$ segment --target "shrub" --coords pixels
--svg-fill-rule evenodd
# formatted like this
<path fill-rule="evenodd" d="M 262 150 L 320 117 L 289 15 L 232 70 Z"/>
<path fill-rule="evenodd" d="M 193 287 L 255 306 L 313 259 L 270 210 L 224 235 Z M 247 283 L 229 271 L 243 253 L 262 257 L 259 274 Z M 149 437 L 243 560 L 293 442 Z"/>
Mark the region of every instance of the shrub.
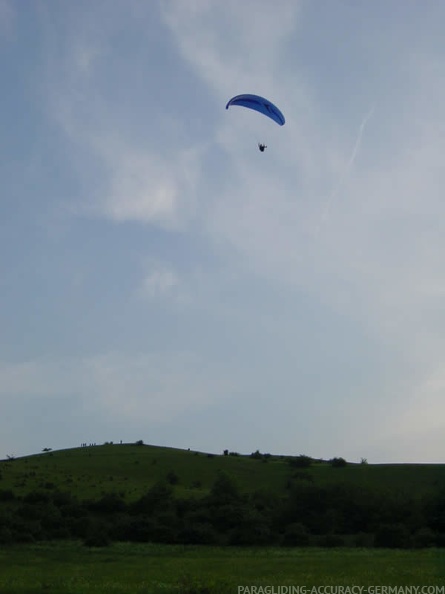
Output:
<path fill-rule="evenodd" d="M 434 546 L 436 542 L 436 535 L 431 528 L 424 527 L 417 530 L 413 537 L 413 546 L 417 548 L 421 548 L 430 547 Z"/>
<path fill-rule="evenodd" d="M 375 547 L 394 548 L 408 548 L 410 545 L 410 537 L 407 528 L 402 524 L 388 524 L 384 525 L 381 525 L 376 532 L 375 537 Z"/>
<path fill-rule="evenodd" d="M 341 547 L 345 546 L 345 542 L 344 538 L 340 535 L 332 534 L 322 535 L 317 544 L 322 547 L 331 548 L 337 547 Z"/>
<path fill-rule="evenodd" d="M 166 478 L 167 482 L 171 485 L 175 485 L 179 482 L 179 478 L 177 474 L 173 471 L 171 471 L 167 473 Z"/>
<path fill-rule="evenodd" d="M 306 468 L 310 467 L 312 463 L 312 459 L 308 456 L 304 455 L 299 455 L 299 456 L 291 458 L 288 459 L 288 463 L 291 467 L 296 468 Z"/>
<path fill-rule="evenodd" d="M 293 547 L 297 546 L 307 546 L 309 543 L 309 535 L 305 526 L 301 523 L 294 523 L 287 525 L 282 539 L 282 546 L 289 546 Z"/>
<path fill-rule="evenodd" d="M 103 530 L 97 529 L 99 530 L 94 530 L 87 535 L 83 542 L 84 545 L 88 547 L 106 547 L 110 545 L 111 541 L 108 534 Z"/>
<path fill-rule="evenodd" d="M 0 490 L 0 501 L 6 502 L 7 501 L 11 501 L 15 500 L 16 497 L 13 491 L 9 489 L 3 489 L 5 490 Z"/>
<path fill-rule="evenodd" d="M 199 544 L 204 545 L 217 544 L 218 536 L 210 523 L 204 522 L 202 523 L 191 523 L 186 525 L 184 529 L 180 533 L 178 539 L 182 544 Z"/>

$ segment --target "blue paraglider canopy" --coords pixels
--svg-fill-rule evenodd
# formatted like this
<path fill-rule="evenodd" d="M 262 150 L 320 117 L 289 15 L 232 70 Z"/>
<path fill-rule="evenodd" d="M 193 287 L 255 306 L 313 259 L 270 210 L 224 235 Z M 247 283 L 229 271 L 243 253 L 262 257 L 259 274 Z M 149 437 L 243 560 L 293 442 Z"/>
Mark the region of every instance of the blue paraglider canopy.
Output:
<path fill-rule="evenodd" d="M 285 121 L 284 115 L 282 113 L 275 105 L 266 99 L 260 96 L 251 94 L 241 94 L 230 99 L 226 106 L 226 110 L 232 105 L 236 105 L 241 106 L 255 110 L 267 116 L 280 125 L 284 125 Z"/>

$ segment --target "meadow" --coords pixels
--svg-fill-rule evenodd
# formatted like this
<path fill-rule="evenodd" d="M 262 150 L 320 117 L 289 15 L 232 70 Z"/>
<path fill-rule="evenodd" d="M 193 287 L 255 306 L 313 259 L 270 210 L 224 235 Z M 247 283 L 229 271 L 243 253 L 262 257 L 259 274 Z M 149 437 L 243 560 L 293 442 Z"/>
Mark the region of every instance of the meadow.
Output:
<path fill-rule="evenodd" d="M 55 543 L 21 545 L 0 549 L 0 594 L 35 594 L 45 592 L 49 594 L 130 594 L 168 593 L 187 594 L 238 593 L 238 586 L 303 586 L 307 587 L 332 585 L 387 586 L 412 586 L 445 585 L 445 551 L 441 549 L 412 550 L 358 549 L 214 547 L 116 543 L 106 548 L 88 548 L 76 542 L 59 542 Z"/>

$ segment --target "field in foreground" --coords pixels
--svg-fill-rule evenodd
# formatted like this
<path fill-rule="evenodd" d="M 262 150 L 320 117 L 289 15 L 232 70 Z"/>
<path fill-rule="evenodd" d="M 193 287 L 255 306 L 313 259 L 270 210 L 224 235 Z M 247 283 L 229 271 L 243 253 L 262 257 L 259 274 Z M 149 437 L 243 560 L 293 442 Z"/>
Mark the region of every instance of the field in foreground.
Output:
<path fill-rule="evenodd" d="M 116 544 L 102 549 L 90 549 L 76 543 L 59 543 L 16 546 L 0 550 L 0 593 L 5 594 L 35 594 L 43 592 L 50 594 L 127 594 L 170 593 L 187 594 L 238 593 L 238 586 L 284 586 L 361 585 L 366 586 L 389 585 L 443 585 L 445 581 L 445 553 L 444 549 L 408 550 L 331 549 L 231 548 L 185 546 Z"/>

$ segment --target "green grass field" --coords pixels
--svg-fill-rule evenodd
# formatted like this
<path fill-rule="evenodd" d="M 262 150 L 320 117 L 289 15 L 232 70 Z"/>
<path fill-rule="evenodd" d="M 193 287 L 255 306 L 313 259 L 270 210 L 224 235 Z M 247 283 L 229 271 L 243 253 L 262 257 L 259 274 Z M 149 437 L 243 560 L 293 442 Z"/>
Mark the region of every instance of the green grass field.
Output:
<path fill-rule="evenodd" d="M 262 489 L 283 493 L 287 481 L 295 470 L 291 469 L 283 457 L 277 456 L 265 463 L 246 456 L 209 456 L 203 453 L 164 447 L 123 444 L 68 449 L 0 462 L 0 489 L 11 489 L 19 496 L 34 490 L 53 488 L 69 491 L 81 498 L 94 498 L 111 491 L 124 493 L 127 502 L 138 498 L 171 470 L 180 478 L 175 490 L 178 496 L 200 496 L 208 492 L 220 470 L 224 470 L 236 480 L 241 490 L 247 492 Z M 351 464 L 344 468 L 333 468 L 327 463 L 315 463 L 305 471 L 311 476 L 315 484 L 321 485 L 340 481 L 387 490 L 395 490 L 420 496 L 445 485 L 445 465 L 396 464 L 392 465 Z"/>
<path fill-rule="evenodd" d="M 62 543 L 16 546 L 0 550 L 0 594 L 35 594 L 45 592 L 52 594 L 147 594 L 153 592 L 186 594 L 237 593 L 237 586 L 284 586 L 361 585 L 365 586 L 388 585 L 443 585 L 445 581 L 445 550 L 431 549 L 418 551 L 347 549 L 311 549 L 186 547 L 182 546 L 116 544 L 105 549 L 88 549 L 78 543 Z"/>

